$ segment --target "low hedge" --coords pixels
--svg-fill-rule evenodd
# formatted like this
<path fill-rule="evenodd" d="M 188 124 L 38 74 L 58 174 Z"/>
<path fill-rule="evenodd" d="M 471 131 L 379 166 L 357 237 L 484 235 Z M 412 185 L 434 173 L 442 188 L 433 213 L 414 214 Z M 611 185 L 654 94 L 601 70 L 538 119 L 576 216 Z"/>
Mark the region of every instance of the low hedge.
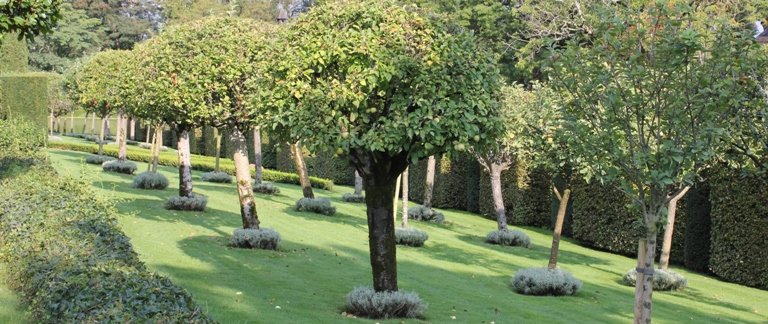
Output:
<path fill-rule="evenodd" d="M 149 322 L 162 323 L 182 322 L 189 323 L 208 323 L 213 322 L 193 300 L 190 294 L 166 278 L 148 271 L 132 248 L 129 238 L 119 229 L 114 206 L 94 193 L 87 182 L 58 176 L 48 164 L 41 163 L 22 175 L 0 182 L 0 244 L 2 261 L 15 266 L 8 268 L 9 282 L 28 306 L 30 322 L 41 323 Z"/>
<path fill-rule="evenodd" d="M 293 184 L 300 184 L 299 178 L 296 174 L 264 169 L 262 176 L 263 181 L 275 182 Z M 49 144 L 49 148 L 94 153 L 98 153 L 98 146 L 93 144 L 69 143 L 65 142 L 57 142 Z M 192 169 L 206 172 L 215 170 L 215 158 L 199 155 L 191 155 L 192 165 Z M 146 150 L 133 150 L 129 149 L 127 153 L 127 159 L 140 162 L 148 162 L 150 157 Z M 310 181 L 313 187 L 328 190 L 332 190 L 334 184 L 332 180 L 310 177 Z M 159 165 L 174 167 L 178 167 L 178 159 L 176 155 L 160 154 Z M 221 159 L 220 171 L 225 172 L 231 175 L 235 174 L 234 163 L 228 159 Z M 118 157 L 118 151 L 117 147 L 104 146 L 103 155 Z M 255 176 L 255 170 L 251 169 L 252 176 Z"/>

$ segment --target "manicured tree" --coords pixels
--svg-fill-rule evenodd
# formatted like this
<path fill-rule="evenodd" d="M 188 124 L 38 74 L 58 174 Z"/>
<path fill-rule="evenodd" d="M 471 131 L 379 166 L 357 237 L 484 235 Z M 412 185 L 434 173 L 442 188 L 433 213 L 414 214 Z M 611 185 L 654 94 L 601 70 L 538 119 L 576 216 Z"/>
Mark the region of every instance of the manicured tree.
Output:
<path fill-rule="evenodd" d="M 396 180 L 410 162 L 443 152 L 464 151 L 468 145 L 487 141 L 499 128 L 496 112 L 499 75 L 492 57 L 476 45 L 474 37 L 464 30 L 452 27 L 440 20 L 439 16 L 425 15 L 417 8 L 403 5 L 391 0 L 379 1 L 365 0 L 325 4 L 312 9 L 281 35 L 277 52 L 269 61 L 276 81 L 272 83 L 270 106 L 275 126 L 286 126 L 294 137 L 301 138 L 310 149 L 335 149 L 337 153 L 348 156 L 351 163 L 364 179 L 369 230 L 369 245 L 374 287 L 377 292 L 398 290 L 394 235 L 393 208 Z"/>
<path fill-rule="evenodd" d="M 436 159 L 434 155 L 429 155 L 427 162 L 427 170 L 426 172 L 425 183 L 423 201 L 423 205 L 428 208 L 432 208 L 432 202 L 434 186 L 435 177 Z"/>
<path fill-rule="evenodd" d="M 304 160 L 303 154 L 303 150 L 301 145 L 301 141 L 297 141 L 290 144 L 291 156 L 296 171 L 299 178 L 302 189 L 303 197 L 313 199 L 315 198 L 311 185 L 306 164 Z"/>
<path fill-rule="evenodd" d="M 751 31 L 728 25 L 727 17 L 710 16 L 685 2 L 675 1 L 669 3 L 657 2 L 626 7 L 616 6 L 597 15 L 592 46 L 585 48 L 574 42 L 552 56 L 554 84 L 572 98 L 566 107 L 568 122 L 567 127 L 573 134 L 569 147 L 590 166 L 581 172 L 587 177 L 594 176 L 607 181 L 615 179 L 640 212 L 645 233 L 639 247 L 635 306 L 635 323 L 650 323 L 654 264 L 658 226 L 663 219 L 667 204 L 690 184 L 700 167 L 715 155 L 714 145 L 723 133 L 729 110 L 744 100 L 739 80 L 745 77 L 740 65 L 750 44 Z"/>

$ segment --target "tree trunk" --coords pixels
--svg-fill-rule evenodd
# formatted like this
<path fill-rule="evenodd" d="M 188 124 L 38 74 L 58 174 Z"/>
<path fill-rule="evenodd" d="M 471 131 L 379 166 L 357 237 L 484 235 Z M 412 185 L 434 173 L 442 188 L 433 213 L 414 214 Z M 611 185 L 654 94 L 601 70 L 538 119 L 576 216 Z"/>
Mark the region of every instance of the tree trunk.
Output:
<path fill-rule="evenodd" d="M 252 188 L 246 138 L 237 127 L 233 127 L 231 133 L 230 137 L 233 149 L 233 157 L 235 166 L 237 187 L 240 203 L 240 211 L 243 224 L 243 228 L 247 228 L 258 229 L 260 223 L 258 219 L 254 197 Z"/>
<path fill-rule="evenodd" d="M 254 161 L 255 169 L 255 180 L 256 184 L 262 183 L 263 164 L 262 147 L 262 143 L 261 136 L 260 127 L 254 127 L 253 132 Z"/>
<path fill-rule="evenodd" d="M 655 226 L 647 226 L 646 238 L 640 241 L 640 245 L 645 247 L 644 252 L 642 247 L 639 248 L 638 259 L 638 268 L 637 281 L 635 293 L 635 313 L 634 324 L 644 324 L 651 323 L 652 315 L 653 272 L 655 261 L 656 239 L 657 234 Z"/>
<path fill-rule="evenodd" d="M 116 119 L 116 127 L 115 140 L 115 144 L 120 145 L 121 139 L 121 135 L 123 132 L 123 115 L 122 110 L 118 110 L 117 116 Z"/>
<path fill-rule="evenodd" d="M 158 125 L 155 129 L 155 144 L 153 148 L 152 169 L 155 174 L 158 170 L 159 158 L 163 141 L 163 127 Z"/>
<path fill-rule="evenodd" d="M 300 141 L 295 143 L 291 144 L 291 152 L 295 167 L 301 183 L 303 193 L 303 197 L 315 199 L 304 160 L 300 144 Z"/>
<path fill-rule="evenodd" d="M 129 136 L 130 140 L 135 140 L 136 122 L 135 117 L 131 116 L 129 120 L 129 125 L 130 123 L 129 130 Z"/>
<path fill-rule="evenodd" d="M 678 194 L 670 200 L 668 210 L 667 218 L 667 222 L 663 239 L 661 254 L 660 259 L 660 269 L 664 270 L 668 269 L 671 250 L 674 226 L 677 202 L 690 190 L 690 186 L 687 186 Z"/>
<path fill-rule="evenodd" d="M 109 118 L 106 118 L 105 121 L 104 127 L 105 131 L 105 135 L 104 139 L 111 134 L 110 123 Z"/>
<path fill-rule="evenodd" d="M 192 197 L 193 187 L 191 172 L 190 150 L 189 141 L 189 134 L 188 130 L 177 130 L 179 133 L 177 145 L 179 161 L 179 197 Z"/>
<path fill-rule="evenodd" d="M 357 170 L 355 170 L 355 178 L 354 187 L 355 189 L 354 194 L 357 195 L 362 195 L 363 183 L 363 179 L 359 174 Z"/>
<path fill-rule="evenodd" d="M 92 113 L 91 116 L 91 129 L 90 134 L 93 135 L 94 135 L 95 131 L 96 119 L 96 113 Z M 103 121 L 102 122 L 103 124 Z"/>
<path fill-rule="evenodd" d="M 54 114 L 51 110 L 50 114 L 50 118 L 49 116 L 50 122 L 50 135 L 53 136 L 54 132 L 55 119 Z"/>
<path fill-rule="evenodd" d="M 59 117 L 57 117 L 55 118 L 56 122 L 56 133 L 61 134 L 61 118 Z"/>
<path fill-rule="evenodd" d="M 99 139 L 98 148 L 98 155 L 101 156 L 103 155 L 103 146 L 105 133 L 106 123 L 106 117 L 102 117 L 102 127 L 100 127 Z"/>
<path fill-rule="evenodd" d="M 559 250 L 559 246 L 564 220 L 567 209 L 568 203 L 570 196 L 570 188 L 566 188 L 563 192 L 563 194 L 561 197 L 557 192 L 559 201 L 560 201 L 557 215 L 553 233 L 553 237 L 550 254 L 548 269 L 552 270 L 556 269 Z"/>
<path fill-rule="evenodd" d="M 397 205 L 400 192 L 400 188 L 402 175 L 398 175 L 395 185 L 395 192 L 393 200 L 393 221 L 396 220 L 397 216 Z"/>
<path fill-rule="evenodd" d="M 396 177 L 388 175 L 382 175 L 383 171 L 373 169 L 374 175 L 368 177 L 365 182 L 366 202 L 369 231 L 369 246 L 374 288 L 377 292 L 398 290 L 397 279 L 396 248 L 394 233 L 394 211 L 392 207 L 394 199 Z"/>
<path fill-rule="evenodd" d="M 118 127 L 118 134 L 117 138 L 119 149 L 118 160 L 125 163 L 126 157 L 126 128 L 126 124 L 127 120 L 124 113 L 120 112 L 118 115 L 118 121 L 117 119 Z"/>
<path fill-rule="evenodd" d="M 408 183 L 409 170 L 410 169 L 406 168 L 402 175 L 402 199 L 403 203 L 402 208 L 402 219 L 401 226 L 407 229 L 408 225 L 408 212 L 409 190 Z"/>
<path fill-rule="evenodd" d="M 146 135 L 145 139 L 145 143 L 147 143 L 148 144 L 150 140 L 151 125 L 147 125 Z"/>
<path fill-rule="evenodd" d="M 436 160 L 435 155 L 428 157 L 427 167 L 427 171 L 425 185 L 423 204 L 425 207 L 430 208 L 432 207 L 432 201 L 434 185 Z"/>
<path fill-rule="evenodd" d="M 150 172 L 154 173 L 153 168 L 154 161 L 155 157 L 156 142 L 157 138 L 156 139 L 156 134 L 154 134 L 152 140 L 152 145 L 151 145 L 149 154 L 150 158 L 148 161 L 147 167 L 147 171 Z M 148 141 L 149 139 L 149 135 L 148 135 L 146 140 Z M 150 128 L 149 126 L 148 129 Z"/>
<path fill-rule="evenodd" d="M 219 133 L 218 128 L 214 128 L 214 137 L 216 142 L 215 145 L 215 172 L 219 172 L 220 170 L 220 165 L 221 145 L 221 141 L 222 135 Z M 234 141 L 234 137 L 231 137 L 232 141 Z"/>
<path fill-rule="evenodd" d="M 70 134 L 74 134 L 74 125 L 75 121 L 74 110 L 70 112 L 70 127 L 69 132 Z"/>
<path fill-rule="evenodd" d="M 82 130 L 82 134 L 85 134 L 86 130 L 88 117 L 89 113 L 87 111 L 84 117 L 84 120 Z"/>
<path fill-rule="evenodd" d="M 502 195 L 501 178 L 501 173 L 503 169 L 501 165 L 495 164 L 490 164 L 490 172 L 492 192 L 493 199 L 496 215 L 497 220 L 498 230 L 507 230 L 507 220 L 506 216 L 504 203 Z"/>

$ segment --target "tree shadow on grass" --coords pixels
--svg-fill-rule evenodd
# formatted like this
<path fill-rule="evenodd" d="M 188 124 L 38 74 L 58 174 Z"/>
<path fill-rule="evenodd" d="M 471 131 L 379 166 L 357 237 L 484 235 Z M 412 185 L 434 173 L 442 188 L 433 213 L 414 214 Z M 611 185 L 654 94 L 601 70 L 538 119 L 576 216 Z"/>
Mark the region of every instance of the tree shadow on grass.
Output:
<path fill-rule="evenodd" d="M 327 215 L 311 212 L 297 211 L 294 206 L 289 206 L 282 210 L 284 214 L 309 220 L 314 221 L 326 222 L 338 224 L 349 225 L 357 227 L 364 227 L 367 231 L 367 222 L 365 219 L 337 211 L 334 215 Z"/>
<path fill-rule="evenodd" d="M 538 260 L 548 260 L 550 251 L 550 246 L 544 246 L 532 244 L 531 248 L 502 246 L 485 242 L 485 237 L 472 235 L 461 235 L 457 238 L 466 243 L 480 247 L 497 251 L 503 253 L 513 253 L 514 255 L 521 256 L 531 259 Z M 610 264 L 603 259 L 586 255 L 561 248 L 558 253 L 558 263 L 568 264 L 595 265 L 605 265 Z"/>
<path fill-rule="evenodd" d="M 133 202 L 129 204 L 118 204 L 118 209 L 121 214 L 130 214 L 142 219 L 166 222 L 177 222 L 181 221 L 191 225 L 199 226 L 224 236 L 228 237 L 232 234 L 221 230 L 221 227 L 233 227 L 237 228 L 242 226 L 242 220 L 239 214 L 237 214 L 223 210 L 207 207 L 205 211 L 201 212 L 191 211 L 182 211 L 168 210 L 163 208 L 164 200 L 159 197 L 156 199 L 133 199 Z"/>

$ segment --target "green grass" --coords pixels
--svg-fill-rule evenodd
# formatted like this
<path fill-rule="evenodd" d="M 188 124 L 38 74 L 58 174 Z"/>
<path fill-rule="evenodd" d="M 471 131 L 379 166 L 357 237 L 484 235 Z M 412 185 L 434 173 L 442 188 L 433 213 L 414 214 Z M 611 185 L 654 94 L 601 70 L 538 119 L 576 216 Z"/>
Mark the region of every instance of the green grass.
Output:
<path fill-rule="evenodd" d="M 347 318 L 341 315 L 345 295 L 355 286 L 371 284 L 364 205 L 341 202 L 341 195 L 352 188 L 338 187 L 332 192 L 316 189 L 316 195 L 330 198 L 338 210 L 334 217 L 296 212 L 291 207 L 302 194 L 298 186 L 278 184 L 282 193 L 277 196 L 257 195 L 258 213 L 263 226 L 278 229 L 283 239 L 279 252 L 231 249 L 225 246 L 232 231 L 241 225 L 235 185 L 205 183 L 199 180 L 200 172 L 194 173 L 195 191 L 209 196 L 208 211 L 201 213 L 171 212 L 161 208 L 164 199 L 176 194 L 177 170 L 170 168 L 160 168 L 173 185 L 165 191 L 144 191 L 130 188 L 130 176 L 102 172 L 98 166 L 87 165 L 82 162 L 87 154 L 52 150 L 49 156 L 62 174 L 85 175 L 102 194 L 116 199 L 122 226 L 142 259 L 153 270 L 168 276 L 191 292 L 197 301 L 217 320 L 224 323 L 315 323 L 360 322 L 365 320 Z M 628 322 L 632 320 L 633 288 L 617 284 L 621 276 L 635 264 L 632 259 L 581 247 L 568 241 L 561 243 L 560 265 L 584 282 L 583 290 L 574 297 L 535 297 L 518 295 L 509 288 L 510 277 L 521 268 L 547 265 L 551 232 L 533 228 L 522 228 L 532 237 L 532 249 L 498 247 L 483 243 L 484 234 L 496 228 L 494 222 L 469 213 L 445 210 L 448 226 L 411 222 L 431 236 L 424 248 L 398 247 L 400 289 L 418 292 L 429 305 L 425 320 L 429 322 L 483 323 L 538 322 Z M 689 288 L 680 292 L 654 294 L 654 320 L 659 323 L 768 322 L 768 292 L 721 281 L 675 268 L 689 279 Z"/>

